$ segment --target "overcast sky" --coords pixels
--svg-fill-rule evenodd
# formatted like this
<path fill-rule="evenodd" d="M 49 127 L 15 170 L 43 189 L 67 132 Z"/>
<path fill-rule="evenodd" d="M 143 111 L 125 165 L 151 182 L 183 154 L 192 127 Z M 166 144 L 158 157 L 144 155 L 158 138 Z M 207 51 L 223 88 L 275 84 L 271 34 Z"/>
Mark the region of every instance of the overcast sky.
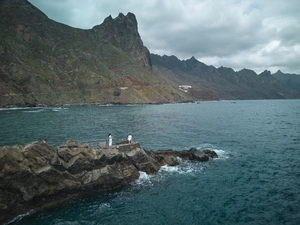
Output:
<path fill-rule="evenodd" d="M 283 73 L 300 73 L 300 0 L 169 0 L 52 0 L 28 0 L 46 14 L 49 18 L 76 28 L 90 29 L 94 26 L 103 23 L 104 19 L 110 15 L 114 18 L 121 12 L 125 15 L 129 12 L 135 14 L 138 22 L 138 30 L 144 44 L 151 53 L 162 55 L 174 55 L 182 60 L 188 59 L 193 56 L 207 65 L 230 67 L 237 71 L 245 68 L 254 70 L 258 74 L 268 69 L 273 73 L 280 69 Z"/>

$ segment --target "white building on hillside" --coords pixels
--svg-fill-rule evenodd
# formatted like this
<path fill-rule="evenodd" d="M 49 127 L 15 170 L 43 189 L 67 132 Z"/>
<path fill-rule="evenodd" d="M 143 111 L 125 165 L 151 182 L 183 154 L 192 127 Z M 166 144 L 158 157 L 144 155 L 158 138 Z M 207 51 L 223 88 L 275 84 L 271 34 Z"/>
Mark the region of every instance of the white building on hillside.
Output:
<path fill-rule="evenodd" d="M 193 87 L 189 85 L 179 85 L 179 90 L 186 92 L 188 92 L 189 89 Z"/>

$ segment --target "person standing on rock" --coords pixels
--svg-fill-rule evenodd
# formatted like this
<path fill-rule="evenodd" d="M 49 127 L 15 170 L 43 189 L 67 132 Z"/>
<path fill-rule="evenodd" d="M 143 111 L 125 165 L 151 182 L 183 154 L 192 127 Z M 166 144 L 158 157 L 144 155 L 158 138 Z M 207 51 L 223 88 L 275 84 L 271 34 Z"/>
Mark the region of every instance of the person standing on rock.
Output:
<path fill-rule="evenodd" d="M 129 132 L 128 137 L 128 143 L 131 144 L 132 142 L 132 136 Z"/>
<path fill-rule="evenodd" d="M 47 142 L 47 137 L 44 137 L 43 141 L 42 139 L 42 143 L 46 144 Z"/>
<path fill-rule="evenodd" d="M 111 146 L 112 146 L 112 141 L 113 137 L 111 133 L 109 133 L 108 138 L 108 145 Z"/>

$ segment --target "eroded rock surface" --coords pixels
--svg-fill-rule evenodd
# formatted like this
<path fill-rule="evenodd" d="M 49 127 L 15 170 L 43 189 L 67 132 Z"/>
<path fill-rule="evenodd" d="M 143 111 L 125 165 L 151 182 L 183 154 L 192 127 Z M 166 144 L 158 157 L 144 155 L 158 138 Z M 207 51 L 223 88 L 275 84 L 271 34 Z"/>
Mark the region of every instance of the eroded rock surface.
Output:
<path fill-rule="evenodd" d="M 188 160 L 206 161 L 210 158 L 218 157 L 215 152 L 208 150 L 201 151 L 194 149 L 179 151 L 166 150 L 154 151 L 147 151 L 140 147 L 140 143 L 131 143 L 133 144 L 122 143 L 109 147 L 105 145 L 99 145 L 93 148 L 88 144 L 82 144 L 76 140 L 66 142 L 66 143 L 56 148 L 49 145 L 37 142 L 24 145 L 6 146 L 0 147 L 0 222 L 8 222 L 18 215 L 33 210 L 39 211 L 46 208 L 57 206 L 70 200 L 81 196 L 90 195 L 94 193 L 118 189 L 127 185 L 133 181 L 139 178 L 139 170 L 149 174 L 157 172 L 164 165 L 174 166 L 179 164 L 178 157 Z"/>

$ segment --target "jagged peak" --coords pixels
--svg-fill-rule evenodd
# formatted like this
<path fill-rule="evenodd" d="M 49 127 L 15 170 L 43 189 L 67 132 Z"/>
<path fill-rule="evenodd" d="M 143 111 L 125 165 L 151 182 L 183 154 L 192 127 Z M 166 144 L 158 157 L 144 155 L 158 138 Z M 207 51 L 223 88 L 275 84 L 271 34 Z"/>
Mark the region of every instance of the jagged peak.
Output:
<path fill-rule="evenodd" d="M 258 75 L 263 76 L 267 76 L 271 75 L 271 72 L 267 70 L 264 71 L 260 74 Z"/>
<path fill-rule="evenodd" d="M 113 17 L 110 15 L 104 19 L 103 23 L 99 25 L 94 26 L 92 29 L 99 29 L 102 27 L 116 27 L 120 25 L 118 24 L 122 24 L 122 26 L 117 29 L 125 29 L 130 27 L 132 29 L 136 32 L 137 32 L 137 22 L 136 18 L 134 14 L 130 12 L 128 12 L 126 16 L 122 13 L 118 13 L 120 14 L 115 18 L 111 18 Z"/>
<path fill-rule="evenodd" d="M 121 13 L 114 19 L 110 16 L 106 18 L 102 24 L 93 27 L 93 31 L 96 39 L 103 39 L 107 41 L 113 45 L 121 49 L 125 52 L 130 54 L 137 61 L 144 67 L 151 68 L 151 62 L 149 50 L 144 46 L 140 36 L 138 32 L 137 22 L 136 18 L 134 14 L 129 12 L 126 16 L 122 13 Z"/>
<path fill-rule="evenodd" d="M 134 14 L 129 12 L 126 16 L 122 13 L 119 13 L 118 17 L 117 17 L 113 20 L 119 23 L 126 24 L 127 27 L 131 27 L 135 29 L 136 31 L 137 29 L 137 22 L 136 18 Z"/>
<path fill-rule="evenodd" d="M 198 60 L 193 56 L 191 58 L 185 61 L 187 64 L 191 65 L 192 64 L 197 65 L 203 67 L 210 67 L 215 68 L 213 66 L 209 66 L 202 62 Z"/>
<path fill-rule="evenodd" d="M 193 55 L 190 59 L 184 60 L 183 61 L 187 63 L 194 63 L 192 64 L 196 63 L 200 63 Z"/>
<path fill-rule="evenodd" d="M 117 16 L 121 18 L 126 16 L 122 13 L 118 13 L 120 14 Z"/>
<path fill-rule="evenodd" d="M 128 12 L 126 16 L 128 17 L 126 18 L 135 19 L 136 19 L 136 18 L 135 14 L 134 14 L 130 12 Z"/>
<path fill-rule="evenodd" d="M 164 54 L 165 55 L 159 56 L 161 55 L 151 53 L 151 55 L 155 57 L 156 60 L 160 61 L 161 58 L 164 61 L 168 61 L 174 63 L 176 63 L 181 64 L 186 66 L 184 67 L 188 67 L 192 65 L 197 65 L 203 67 L 210 67 L 214 69 L 216 68 L 213 66 L 209 66 L 202 62 L 201 62 L 198 60 L 193 56 L 189 59 L 185 60 L 182 60 L 178 58 L 174 55 L 169 56 Z"/>
<path fill-rule="evenodd" d="M 110 15 L 104 19 L 103 23 L 111 21 L 113 21 L 113 19 L 111 15 Z"/>
<path fill-rule="evenodd" d="M 257 75 L 255 71 L 248 69 L 245 68 L 237 72 L 238 74 L 245 75 Z"/>
<path fill-rule="evenodd" d="M 130 12 L 128 12 L 126 16 L 122 13 L 120 12 L 118 15 L 118 16 L 113 19 L 111 15 L 110 15 L 104 19 L 104 23 L 105 21 L 109 21 L 113 20 L 115 21 L 122 20 L 126 20 L 124 19 L 130 20 L 132 21 L 133 19 L 136 23 L 136 18 L 134 14 Z"/>
<path fill-rule="evenodd" d="M 162 58 L 167 59 L 179 61 L 179 59 L 174 55 L 168 56 L 164 54 L 162 57 Z M 158 54 L 158 56 L 159 56 L 159 55 Z"/>
<path fill-rule="evenodd" d="M 280 70 L 279 70 L 274 74 L 285 74 Z"/>
<path fill-rule="evenodd" d="M 279 70 L 274 74 L 272 75 L 291 75 L 300 76 L 300 74 L 292 73 L 285 73 L 280 70 Z"/>
<path fill-rule="evenodd" d="M 222 70 L 225 71 L 233 73 L 235 73 L 235 72 L 232 68 L 221 66 L 217 68 L 217 70 L 222 71 Z"/>
<path fill-rule="evenodd" d="M 198 61 L 193 55 L 189 60 L 190 61 Z M 187 60 L 187 61 L 188 61 L 188 60 Z"/>

